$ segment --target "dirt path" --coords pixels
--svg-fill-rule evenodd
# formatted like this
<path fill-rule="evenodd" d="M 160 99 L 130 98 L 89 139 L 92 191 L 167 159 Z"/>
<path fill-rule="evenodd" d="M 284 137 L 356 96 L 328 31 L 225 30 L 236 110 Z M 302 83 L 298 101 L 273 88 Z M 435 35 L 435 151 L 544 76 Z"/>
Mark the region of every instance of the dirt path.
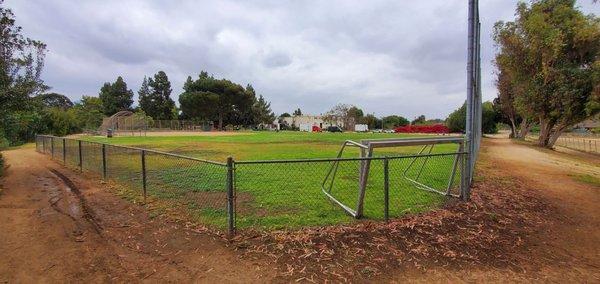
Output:
<path fill-rule="evenodd" d="M 2 152 L 10 166 L 3 181 L 0 201 L 0 282 L 88 282 L 124 281 L 217 282 L 256 282 L 271 278 L 274 270 L 241 258 L 229 247 L 226 241 L 186 225 L 148 216 L 142 207 L 131 204 L 101 189 L 85 177 L 76 174 L 29 148 Z"/>
<path fill-rule="evenodd" d="M 485 162 L 493 162 L 496 168 L 504 174 L 516 177 L 525 182 L 526 186 L 534 191 L 553 207 L 552 226 L 548 227 L 546 232 L 534 237 L 539 238 L 542 250 L 550 250 L 557 255 L 571 256 L 583 264 L 589 264 L 590 272 L 595 272 L 596 278 L 600 276 L 600 224 L 600 187 L 579 181 L 574 178 L 578 175 L 589 175 L 600 179 L 600 158 L 593 155 L 574 153 L 566 154 L 519 144 L 506 139 L 489 139 L 484 150 Z M 573 270 L 583 269 L 574 265 Z"/>

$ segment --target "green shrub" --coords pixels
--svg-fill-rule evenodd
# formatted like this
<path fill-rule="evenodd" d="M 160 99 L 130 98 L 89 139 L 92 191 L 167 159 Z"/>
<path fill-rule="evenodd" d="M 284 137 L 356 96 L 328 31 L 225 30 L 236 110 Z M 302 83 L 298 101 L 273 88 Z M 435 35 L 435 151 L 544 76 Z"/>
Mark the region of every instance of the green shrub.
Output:
<path fill-rule="evenodd" d="M 0 133 L 0 150 L 3 150 L 9 147 L 10 145 L 10 141 L 1 134 L 3 133 Z"/>

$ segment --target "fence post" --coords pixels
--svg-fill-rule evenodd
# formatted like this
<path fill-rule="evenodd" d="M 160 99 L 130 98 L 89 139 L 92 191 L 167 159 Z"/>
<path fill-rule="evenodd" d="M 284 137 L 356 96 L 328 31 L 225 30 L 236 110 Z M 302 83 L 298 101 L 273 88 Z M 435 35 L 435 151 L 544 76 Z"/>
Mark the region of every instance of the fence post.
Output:
<path fill-rule="evenodd" d="M 229 235 L 232 236 L 235 232 L 235 218 L 234 213 L 235 215 L 234 208 L 235 204 L 234 199 L 234 160 L 230 155 L 227 159 L 227 181 L 226 185 L 228 206 L 227 205 L 228 213 L 228 223 Z"/>
<path fill-rule="evenodd" d="M 102 144 L 102 165 L 103 175 L 103 179 L 106 179 L 107 177 L 107 171 L 106 154 L 106 145 L 104 144 Z"/>
<path fill-rule="evenodd" d="M 79 164 L 80 171 L 81 173 L 83 168 L 83 164 L 82 157 L 83 157 L 82 152 L 82 141 L 80 140 L 78 140 L 78 148 Z"/>
<path fill-rule="evenodd" d="M 384 219 L 386 222 L 389 221 L 389 162 L 387 157 L 385 157 L 383 161 L 385 163 L 383 164 L 384 170 Z"/>
<path fill-rule="evenodd" d="M 45 139 L 46 141 L 45 137 L 42 136 L 41 139 L 42 137 L 41 141 L 42 139 L 42 148 L 41 153 L 45 154 L 46 148 L 46 146 Z"/>
<path fill-rule="evenodd" d="M 67 165 L 66 164 L 66 140 L 67 139 L 63 138 L 62 148 L 63 154 L 63 164 Z"/>
<path fill-rule="evenodd" d="M 51 158 L 54 159 L 54 137 L 51 137 Z"/>
<path fill-rule="evenodd" d="M 470 187 L 468 168 L 469 167 L 467 158 L 468 154 L 463 154 L 466 150 L 466 143 L 464 142 L 459 145 L 459 152 L 461 152 L 460 156 L 461 172 L 461 184 L 460 193 L 461 197 L 464 201 L 468 201 L 469 199 L 470 191 L 469 187 Z"/>
<path fill-rule="evenodd" d="M 147 191 L 146 172 L 146 151 L 142 149 L 141 154 L 142 172 L 142 176 L 143 192 L 143 196 L 144 204 L 146 204 Z"/>

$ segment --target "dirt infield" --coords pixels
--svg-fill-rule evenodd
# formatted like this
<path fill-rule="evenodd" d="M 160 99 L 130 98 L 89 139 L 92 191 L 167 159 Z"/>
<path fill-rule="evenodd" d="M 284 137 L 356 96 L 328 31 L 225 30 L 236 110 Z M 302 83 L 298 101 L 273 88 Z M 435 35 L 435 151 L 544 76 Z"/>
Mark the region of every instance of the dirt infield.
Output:
<path fill-rule="evenodd" d="M 306 229 L 298 231 L 244 232 L 230 242 L 195 225 L 150 211 L 144 207 L 116 197 L 109 186 L 96 178 L 71 171 L 28 148 L 3 152 L 10 166 L 2 183 L 3 192 L 0 198 L 0 282 L 150 281 L 155 282 L 284 282 L 365 281 L 388 282 L 504 282 L 509 281 L 600 282 L 600 219 L 598 186 L 576 180 L 575 175 L 599 176 L 600 165 L 594 156 L 557 153 L 502 139 L 485 139 L 471 203 L 450 202 L 442 209 L 385 223 L 366 221 L 353 225 Z"/>

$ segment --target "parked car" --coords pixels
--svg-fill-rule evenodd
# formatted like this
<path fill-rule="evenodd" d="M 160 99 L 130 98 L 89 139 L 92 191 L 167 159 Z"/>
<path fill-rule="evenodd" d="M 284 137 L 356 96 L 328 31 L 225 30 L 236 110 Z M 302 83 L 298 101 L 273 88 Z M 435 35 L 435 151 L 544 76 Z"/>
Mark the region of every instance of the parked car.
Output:
<path fill-rule="evenodd" d="M 325 129 L 329 132 L 340 132 L 340 133 L 344 131 L 339 127 L 337 126 L 330 126 Z"/>
<path fill-rule="evenodd" d="M 387 133 L 395 133 L 395 130 L 391 129 L 386 129 L 382 132 Z"/>

